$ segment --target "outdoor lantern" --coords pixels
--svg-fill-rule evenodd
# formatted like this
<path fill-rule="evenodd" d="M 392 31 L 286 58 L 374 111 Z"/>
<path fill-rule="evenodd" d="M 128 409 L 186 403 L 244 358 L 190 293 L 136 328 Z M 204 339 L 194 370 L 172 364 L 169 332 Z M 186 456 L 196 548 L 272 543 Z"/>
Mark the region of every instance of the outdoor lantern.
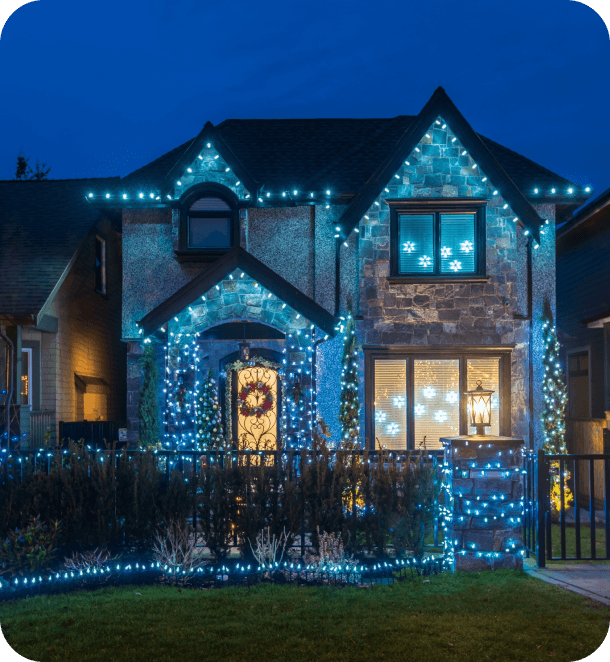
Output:
<path fill-rule="evenodd" d="M 250 357 L 250 342 L 245 341 L 238 343 L 239 349 L 240 360 L 246 362 L 244 361 L 249 361 Z"/>
<path fill-rule="evenodd" d="M 476 435 L 485 435 L 485 427 L 491 426 L 491 397 L 494 392 L 493 390 L 487 390 L 482 387 L 482 382 L 478 380 L 476 389 L 463 393 L 467 396 L 470 415 L 470 425 L 476 427 Z"/>

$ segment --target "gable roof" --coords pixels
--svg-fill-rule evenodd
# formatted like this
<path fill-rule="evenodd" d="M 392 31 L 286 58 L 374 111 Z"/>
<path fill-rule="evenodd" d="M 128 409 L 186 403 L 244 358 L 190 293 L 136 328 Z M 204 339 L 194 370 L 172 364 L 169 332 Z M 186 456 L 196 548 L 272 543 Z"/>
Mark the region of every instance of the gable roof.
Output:
<path fill-rule="evenodd" d="M 86 196 L 91 186 L 100 184 L 115 185 L 120 179 L 116 178 L 27 181 L 0 181 L 0 315 L 27 316 L 38 314 L 66 270 L 82 241 L 100 217 L 100 211 L 87 202 Z"/>
<path fill-rule="evenodd" d="M 128 186 L 135 186 L 148 190 L 153 189 L 158 191 L 163 199 L 169 191 L 173 190 L 175 181 L 183 176 L 186 170 L 195 160 L 206 144 L 211 143 L 219 154 L 242 182 L 249 191 L 256 192 L 258 185 L 217 131 L 213 124 L 208 120 L 198 136 L 161 157 L 150 164 L 132 173 L 121 181 Z"/>
<path fill-rule="evenodd" d="M 146 315 L 138 324 L 143 331 L 144 336 L 149 336 L 198 298 L 206 293 L 236 269 L 241 269 L 257 282 L 329 335 L 334 337 L 337 320 L 322 307 L 241 247 L 237 246 L 222 257 Z"/>
<path fill-rule="evenodd" d="M 602 221 L 602 226 L 607 227 L 607 221 L 610 221 L 610 187 L 589 202 L 576 213 L 571 219 L 561 226 L 557 228 L 557 235 L 556 235 L 558 250 L 564 248 L 564 240 L 571 235 L 574 230 L 582 231 L 586 228 L 591 228 Z"/>
<path fill-rule="evenodd" d="M 360 192 L 356 195 L 343 215 L 338 222 L 345 236 L 351 232 L 403 163 L 404 159 L 408 158 L 421 139 L 439 116 L 446 122 L 473 159 L 484 171 L 496 187 L 501 190 L 501 194 L 526 228 L 531 232 L 536 241 L 540 241 L 539 229 L 543 221 L 488 149 L 447 95 L 443 88 L 439 86 L 391 153 L 387 157 Z"/>
<path fill-rule="evenodd" d="M 422 116 L 401 115 L 393 118 L 245 119 L 227 119 L 215 127 L 208 121 L 200 134 L 125 177 L 120 183 L 132 192 L 154 190 L 158 191 L 173 184 L 196 157 L 205 142 L 211 142 L 252 194 L 264 185 L 266 190 L 279 193 L 284 190 L 321 191 L 331 189 L 335 195 L 354 196 L 364 187 L 394 151 L 403 137 Z M 574 198 L 584 194 L 582 188 L 542 166 L 486 137 L 475 134 L 518 188 L 534 197 L 532 187 L 538 187 L 541 192 L 535 199 L 556 201 L 544 195 L 552 188 L 560 190 L 574 189 Z M 453 107 L 443 90 L 439 87 L 428 104 L 442 93 Z"/>

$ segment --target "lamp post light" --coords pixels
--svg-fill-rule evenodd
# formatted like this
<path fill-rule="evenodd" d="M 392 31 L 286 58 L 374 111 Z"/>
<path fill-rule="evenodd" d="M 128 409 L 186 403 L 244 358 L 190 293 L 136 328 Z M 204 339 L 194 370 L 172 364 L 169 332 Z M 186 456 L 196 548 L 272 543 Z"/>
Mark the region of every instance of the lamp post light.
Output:
<path fill-rule="evenodd" d="M 477 388 L 464 393 L 468 398 L 467 402 L 469 411 L 470 425 L 476 428 L 476 436 L 485 436 L 485 427 L 491 426 L 491 397 L 494 392 L 493 390 L 483 389 L 481 380 L 477 380 Z"/>

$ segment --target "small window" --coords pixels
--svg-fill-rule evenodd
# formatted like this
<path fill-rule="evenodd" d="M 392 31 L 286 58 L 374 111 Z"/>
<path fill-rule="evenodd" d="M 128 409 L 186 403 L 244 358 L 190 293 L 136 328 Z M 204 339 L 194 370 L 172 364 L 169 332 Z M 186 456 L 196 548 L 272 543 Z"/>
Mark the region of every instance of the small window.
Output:
<path fill-rule="evenodd" d="M 23 348 L 22 351 L 21 386 L 21 403 L 27 405 L 32 405 L 32 348 Z"/>
<path fill-rule="evenodd" d="M 432 204 L 413 203 L 412 201 L 387 200 L 392 209 L 391 220 L 392 226 L 391 275 L 396 276 L 453 278 L 484 275 L 485 267 L 485 203 L 454 201 L 448 202 L 436 201 Z"/>
<path fill-rule="evenodd" d="M 568 416 L 571 418 L 590 418 L 590 399 L 589 356 L 588 351 L 583 351 L 574 353 L 568 355 Z"/>
<path fill-rule="evenodd" d="M 179 247 L 176 251 L 176 255 L 179 261 L 208 261 L 219 258 L 239 242 L 239 220 L 237 210 L 237 200 L 231 191 L 220 185 L 205 184 L 205 189 L 193 194 L 186 199 L 181 211 L 181 223 Z"/>
<path fill-rule="evenodd" d="M 100 237 L 96 235 L 95 248 L 95 290 L 100 293 L 106 295 L 106 241 Z"/>

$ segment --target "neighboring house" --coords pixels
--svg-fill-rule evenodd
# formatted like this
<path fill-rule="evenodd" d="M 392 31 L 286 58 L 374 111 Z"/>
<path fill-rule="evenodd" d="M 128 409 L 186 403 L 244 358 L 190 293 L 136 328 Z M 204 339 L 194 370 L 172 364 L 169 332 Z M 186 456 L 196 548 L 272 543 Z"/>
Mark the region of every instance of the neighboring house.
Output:
<path fill-rule="evenodd" d="M 557 230 L 557 322 L 565 354 L 566 376 L 568 391 L 567 426 L 569 450 L 573 452 L 602 452 L 602 428 L 606 426 L 606 413 L 610 411 L 610 266 L 607 259 L 610 254 L 610 189 L 607 189 L 581 209 Z"/>
<path fill-rule="evenodd" d="M 324 418 L 337 442 L 343 334 L 334 330 L 351 309 L 356 319 L 359 352 L 361 441 L 371 447 L 439 448 L 439 437 L 470 433 L 464 393 L 479 381 L 494 390 L 492 434 L 523 436 L 531 446 L 540 439 L 542 354 L 539 318 L 545 296 L 555 306 L 555 225 L 584 203 L 589 192 L 474 131 L 440 87 L 418 115 L 381 119 L 225 120 L 216 127 L 207 122 L 200 134 L 118 182 L 91 183 L 90 201 L 100 209 L 121 209 L 123 237 L 123 339 L 127 344 L 127 416 L 130 441 L 138 440 L 137 405 L 143 376 L 138 362 L 146 341 L 154 344 L 160 372 L 158 395 L 164 442 L 192 442 L 196 437 L 193 394 L 210 367 L 218 380 L 226 435 L 246 448 L 293 448 L 306 445 L 317 416 Z M 263 383 L 273 405 L 260 418 L 250 415 Z M 236 401 L 254 384 L 246 408 Z"/>
<path fill-rule="evenodd" d="M 49 427 L 52 441 L 57 438 L 59 421 L 106 420 L 125 420 L 125 351 L 121 341 L 121 275 L 122 265 L 120 217 L 108 210 L 102 213 L 87 201 L 86 194 L 91 186 L 114 186 L 119 179 L 89 179 L 0 182 L 0 355 L 3 394 L 0 400 L 0 433 L 6 442 L 7 416 L 11 418 L 11 436 L 19 436 L 21 448 L 38 447 Z"/>

